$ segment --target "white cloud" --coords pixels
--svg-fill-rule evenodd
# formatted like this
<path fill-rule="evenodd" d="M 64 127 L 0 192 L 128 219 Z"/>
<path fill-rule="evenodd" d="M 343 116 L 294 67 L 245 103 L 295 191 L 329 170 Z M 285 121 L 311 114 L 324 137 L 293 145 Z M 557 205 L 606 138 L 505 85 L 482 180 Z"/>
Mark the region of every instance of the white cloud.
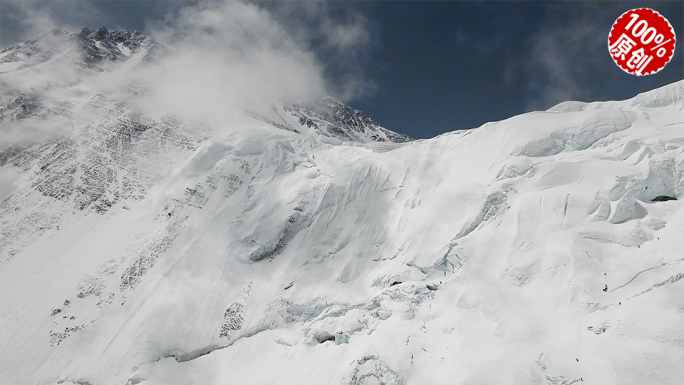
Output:
<path fill-rule="evenodd" d="M 195 118 L 225 120 L 242 109 L 257 111 L 267 109 L 274 103 L 285 100 L 299 100 L 306 101 L 321 97 L 326 91 L 322 68 L 313 54 L 299 47 L 277 21 L 265 10 L 253 4 L 237 2 L 203 3 L 181 9 L 177 14 L 169 15 L 161 22 L 153 22 L 149 25 L 150 35 L 173 48 L 172 55 L 143 77 L 143 81 L 152 92 L 156 102 L 177 113 Z"/>
<path fill-rule="evenodd" d="M 339 50 L 346 50 L 357 45 L 364 45 L 369 39 L 368 33 L 362 23 L 357 22 L 352 24 L 332 23 L 328 24 L 323 30 L 326 38 L 329 44 Z"/>
<path fill-rule="evenodd" d="M 314 54 L 323 64 L 328 92 L 344 101 L 362 98 L 373 94 L 377 88 L 376 84 L 368 77 L 364 69 L 369 60 L 370 51 L 376 42 L 371 23 L 359 9 L 351 3 L 307 2 L 276 2 L 269 7 L 275 19 L 279 21 L 298 44 Z"/>
<path fill-rule="evenodd" d="M 82 27 L 95 20 L 101 20 L 105 17 L 93 4 L 85 1 L 56 2 L 34 1 L 3 1 L 1 7 L 7 21 L 11 22 L 11 28 L 3 27 L 3 34 L 10 35 L 3 37 L 3 42 L 8 41 L 12 44 L 25 41 L 56 28 L 60 28 L 70 31 L 80 31 Z"/>
<path fill-rule="evenodd" d="M 47 8 L 38 8 L 27 2 L 23 2 L 21 3 L 8 3 L 10 4 L 14 4 L 19 19 L 23 23 L 24 37 L 25 40 L 29 39 L 37 35 L 51 30 L 59 26 L 53 18 L 49 9 Z"/>
<path fill-rule="evenodd" d="M 354 63 L 370 40 L 364 17 L 350 13 L 346 19 L 334 18 L 326 6 L 305 4 L 301 7 L 314 23 L 298 29 L 283 26 L 283 13 L 254 4 L 239 2 L 201 2 L 183 8 L 147 25 L 148 35 L 170 47 L 170 53 L 156 62 L 104 73 L 91 72 L 74 65 L 75 57 L 61 59 L 41 68 L 30 69 L 25 74 L 3 75 L 3 90 L 3 95 L 8 97 L 10 91 L 39 95 L 44 104 L 53 104 L 72 98 L 80 100 L 99 93 L 111 98 L 123 98 L 151 117 L 172 114 L 190 123 L 202 123 L 225 134 L 241 124 L 245 110 L 267 115 L 273 104 L 283 101 L 313 101 L 328 93 L 345 100 L 372 91 L 372 83 L 366 80 L 361 67 Z M 26 29 L 41 25 L 49 29 L 64 24 L 55 21 L 46 9 L 33 6 L 14 9 L 27 16 Z M 129 84 L 146 90 L 145 95 L 134 98 L 122 92 Z M 323 53 L 330 54 L 325 63 L 333 60 L 337 65 L 332 72 L 322 64 Z M 324 40 L 319 52 L 312 42 L 317 38 Z M 45 125 L 45 135 L 51 132 L 57 123 Z M 72 118 L 88 121 L 91 117 L 79 115 Z M 326 15 L 321 23 L 314 15 Z M 81 28 L 68 28 L 75 32 Z M 17 137 L 16 143 L 24 139 Z"/>
<path fill-rule="evenodd" d="M 526 69 L 528 78 L 528 88 L 536 96 L 528 101 L 528 110 L 546 109 L 562 101 L 582 98 L 587 75 L 593 72 L 601 71 L 601 55 L 607 55 L 607 40 L 610 24 L 602 25 L 596 16 L 597 9 L 606 9 L 602 5 L 582 4 L 570 15 L 562 15 L 550 8 L 550 15 L 538 31 L 530 37 L 528 41 L 530 48 L 524 63 L 519 63 L 514 67 Z"/>

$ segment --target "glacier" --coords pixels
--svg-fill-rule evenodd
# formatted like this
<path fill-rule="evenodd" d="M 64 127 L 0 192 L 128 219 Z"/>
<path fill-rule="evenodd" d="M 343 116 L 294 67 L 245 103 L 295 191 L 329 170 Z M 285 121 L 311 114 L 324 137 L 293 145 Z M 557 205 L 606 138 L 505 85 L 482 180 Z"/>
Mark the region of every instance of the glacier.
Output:
<path fill-rule="evenodd" d="M 55 32 L 0 52 L 2 91 L 0 297 L 0 374 L 3 383 L 181 383 L 319 383 L 376 384 L 441 383 L 533 383 L 537 384 L 680 383 L 684 380 L 684 339 L 683 106 L 684 80 L 622 101 L 572 102 L 424 140 L 412 140 L 385 128 L 334 98 L 287 102 L 260 111 L 244 111 L 232 121 L 233 129 L 216 132 L 203 121 L 185 121 L 169 113 L 148 112 L 132 101 L 146 99 L 148 91 L 134 82 L 117 82 L 113 90 L 102 78 L 130 79 L 132 71 L 162 61 L 168 50 L 147 37 L 104 30 L 77 33 Z M 79 64 L 60 84 L 45 83 L 60 61 Z"/>

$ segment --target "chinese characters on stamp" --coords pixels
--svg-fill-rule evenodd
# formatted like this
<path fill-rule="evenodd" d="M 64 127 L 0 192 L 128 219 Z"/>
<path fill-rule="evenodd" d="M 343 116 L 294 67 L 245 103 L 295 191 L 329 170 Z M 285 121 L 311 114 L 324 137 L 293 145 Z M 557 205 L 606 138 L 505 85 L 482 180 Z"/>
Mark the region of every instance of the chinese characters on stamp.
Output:
<path fill-rule="evenodd" d="M 673 55 L 675 46 L 675 33 L 668 21 L 656 11 L 646 8 L 641 8 L 628 11 L 621 15 L 612 26 L 608 41 L 609 51 L 616 64 L 625 71 L 631 74 L 639 76 L 653 74 L 661 70 L 669 62 Z"/>

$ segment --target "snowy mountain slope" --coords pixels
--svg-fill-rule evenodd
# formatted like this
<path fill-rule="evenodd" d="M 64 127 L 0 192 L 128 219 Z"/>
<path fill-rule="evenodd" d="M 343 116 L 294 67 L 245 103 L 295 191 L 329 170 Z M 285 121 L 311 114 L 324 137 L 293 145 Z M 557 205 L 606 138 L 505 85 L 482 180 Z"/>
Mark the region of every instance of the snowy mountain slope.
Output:
<path fill-rule="evenodd" d="M 81 166 L 74 173 L 66 166 L 52 182 L 34 182 L 18 160 L 33 150 L 22 151 L 3 164 L 3 203 L 1 371 L 3 383 L 564 383 L 681 383 L 684 309 L 682 286 L 682 86 L 681 82 L 620 102 L 560 105 L 548 111 L 525 114 L 475 129 L 403 144 L 347 142 L 277 130 L 262 121 L 245 119 L 243 130 L 219 139 L 165 139 L 163 133 L 175 130 L 157 124 L 137 135 L 131 127 L 130 148 L 123 147 L 119 160 L 134 157 L 109 174 L 145 186 L 136 199 L 110 199 L 105 211 L 75 210 L 81 196 L 94 197 L 95 208 L 109 193 L 80 188 L 66 198 L 40 190 L 70 184 L 73 178 L 101 187 L 102 179 Z M 116 155 L 82 133 L 78 147 L 52 145 L 32 167 L 58 167 L 61 158 Z M 17 174 L 7 188 L 7 172 Z M 678 200 L 653 201 L 664 195 Z"/>
<path fill-rule="evenodd" d="M 122 207 L 144 198 L 148 190 L 177 164 L 178 160 L 190 155 L 208 135 L 205 122 L 187 122 L 166 111 L 155 116 L 142 112 L 140 105 L 149 98 L 150 91 L 142 80 L 149 73 L 147 64 L 155 63 L 169 55 L 170 50 L 140 32 L 110 31 L 103 27 L 96 31 L 84 30 L 79 34 L 56 30 L 22 44 L 3 50 L 0 68 L 12 63 L 12 68 L 2 72 L 2 103 L 0 107 L 3 139 L 0 143 L 0 165 L 5 166 L 2 190 L 3 205 L 8 211 L 25 205 L 34 209 L 25 215 L 2 216 L 2 255 L 11 257 L 20 251 L 44 230 L 55 228 L 59 216 L 72 209 L 103 213 L 117 203 Z M 307 108 L 306 114 L 291 115 L 279 104 L 277 119 L 287 118 L 286 126 L 250 113 L 244 119 L 252 125 L 254 117 L 279 128 L 315 136 L 319 134 L 357 141 L 407 141 L 407 137 L 392 132 L 381 127 L 361 113 L 327 97 L 327 103 L 310 107 L 300 103 L 297 108 Z M 50 214 L 53 210 L 53 198 L 67 204 L 57 214 Z M 14 182 L 17 177 L 28 188 L 19 188 Z M 299 121 L 316 121 L 310 129 Z M 42 231 L 25 231 L 34 227 Z"/>
<path fill-rule="evenodd" d="M 392 144 L 391 134 L 372 139 L 367 120 L 329 98 L 316 111 L 281 103 L 272 113 L 248 114 L 231 122 L 236 128 L 218 133 L 202 123 L 183 121 L 168 113 L 144 113 L 139 106 L 150 97 L 131 77 L 146 51 L 134 51 L 128 59 L 68 84 L 3 99 L 1 144 L 0 379 L 2 383 L 588 383 L 681 383 L 684 376 L 683 210 L 682 81 L 621 102 L 563 103 L 545 112 L 531 113 L 426 140 Z M 330 134 L 320 136 L 297 125 L 302 115 Z M 2 75 L 3 86 L 25 78 L 11 73 Z M 346 141 L 335 138 L 333 124 L 345 128 Z"/>

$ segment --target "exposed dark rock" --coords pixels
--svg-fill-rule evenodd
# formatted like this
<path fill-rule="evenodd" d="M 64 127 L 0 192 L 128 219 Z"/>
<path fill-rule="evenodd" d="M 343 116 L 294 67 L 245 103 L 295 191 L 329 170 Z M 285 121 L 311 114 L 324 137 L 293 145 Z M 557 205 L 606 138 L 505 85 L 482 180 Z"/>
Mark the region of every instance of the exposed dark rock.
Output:
<path fill-rule="evenodd" d="M 237 302 L 230 305 L 224 314 L 224 322 L 221 327 L 221 330 L 219 336 L 221 338 L 230 338 L 229 331 L 235 331 L 240 330 L 244 321 L 242 314 L 244 311 L 245 306 Z"/>
<path fill-rule="evenodd" d="M 318 343 L 321 344 L 327 341 L 330 341 L 335 342 L 335 336 L 330 334 L 320 334 L 315 337 Z"/>
<path fill-rule="evenodd" d="M 658 196 L 654 198 L 653 197 L 652 202 L 660 202 L 664 201 L 677 200 L 675 197 L 667 196 Z"/>

